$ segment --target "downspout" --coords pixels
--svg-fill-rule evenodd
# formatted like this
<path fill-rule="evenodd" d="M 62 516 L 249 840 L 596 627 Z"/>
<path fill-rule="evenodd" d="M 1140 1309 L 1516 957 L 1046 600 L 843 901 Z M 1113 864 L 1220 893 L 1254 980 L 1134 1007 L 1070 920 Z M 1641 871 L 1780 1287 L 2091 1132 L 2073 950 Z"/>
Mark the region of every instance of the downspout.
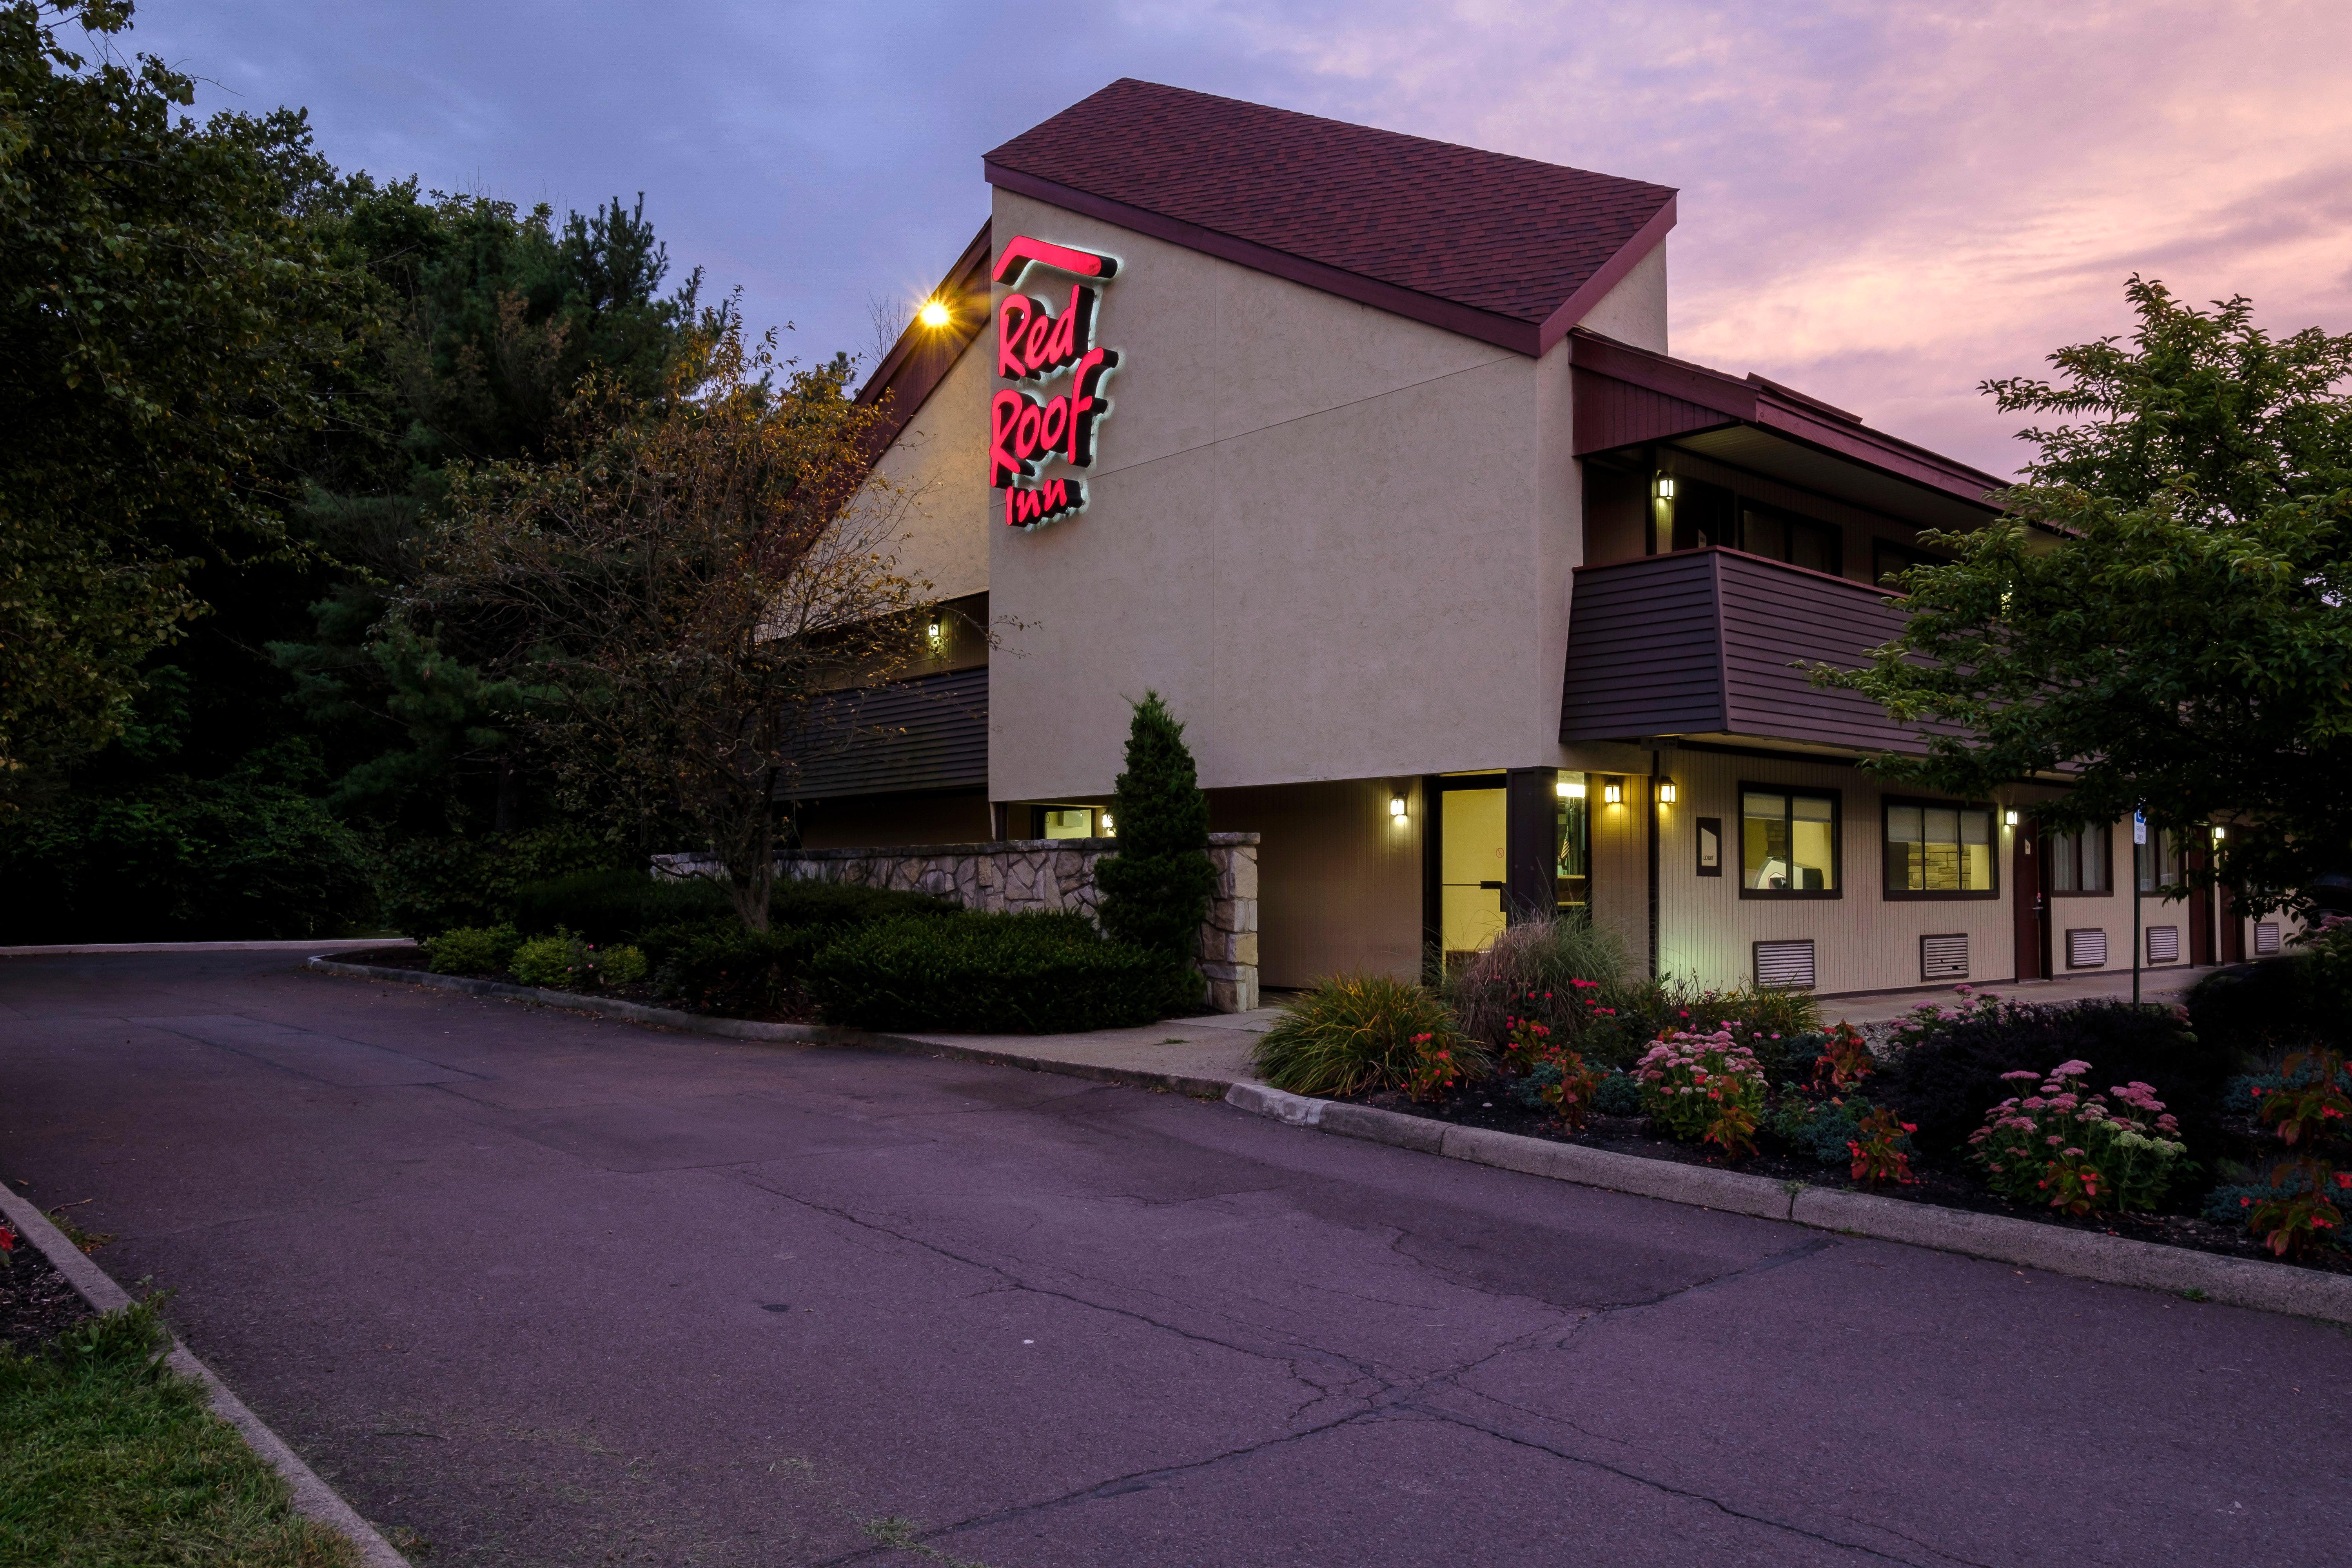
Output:
<path fill-rule="evenodd" d="M 1660 973 L 1660 864 L 1658 792 L 1661 754 L 1653 749 L 1646 794 L 1646 823 L 1648 889 L 1647 944 L 1649 978 L 1655 981 Z"/>

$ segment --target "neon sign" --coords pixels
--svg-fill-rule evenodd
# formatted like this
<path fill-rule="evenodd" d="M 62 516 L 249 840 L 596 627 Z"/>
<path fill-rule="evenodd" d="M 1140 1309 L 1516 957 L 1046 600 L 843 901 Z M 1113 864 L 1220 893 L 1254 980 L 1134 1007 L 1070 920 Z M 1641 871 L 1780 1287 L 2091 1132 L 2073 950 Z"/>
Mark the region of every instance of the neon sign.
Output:
<path fill-rule="evenodd" d="M 1119 364 L 1118 354 L 1093 342 L 1098 290 L 1084 281 L 1073 283 L 1058 312 L 1045 299 L 1009 292 L 997 308 L 996 375 L 1005 380 L 1044 387 L 1066 371 L 1071 374 L 1067 390 L 1046 398 L 1018 385 L 994 392 L 991 401 L 990 486 L 1004 492 L 1003 522 L 1026 531 L 1083 510 L 1087 500 L 1083 479 L 1065 474 L 1039 480 L 1039 468 L 1051 459 L 1069 468 L 1090 468 L 1095 461 L 1094 426 L 1109 409 L 1101 384 Z M 1032 265 L 1105 283 L 1118 273 L 1117 258 L 1021 236 L 1010 240 L 997 260 L 993 276 L 1000 284 L 1019 278 Z"/>

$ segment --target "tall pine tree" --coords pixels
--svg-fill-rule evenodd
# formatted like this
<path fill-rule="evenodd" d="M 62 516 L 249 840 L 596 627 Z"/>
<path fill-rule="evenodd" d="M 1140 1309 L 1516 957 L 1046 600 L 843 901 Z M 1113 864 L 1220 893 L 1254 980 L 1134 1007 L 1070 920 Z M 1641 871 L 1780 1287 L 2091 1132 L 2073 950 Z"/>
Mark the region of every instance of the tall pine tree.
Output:
<path fill-rule="evenodd" d="M 1097 862 L 1097 883 L 1103 896 L 1098 913 L 1105 931 L 1114 939 L 1166 952 L 1182 965 L 1185 1005 L 1198 1003 L 1201 984 L 1196 969 L 1198 934 L 1214 890 L 1215 872 L 1208 855 L 1208 802 L 1197 784 L 1195 763 L 1183 741 L 1183 728 L 1155 691 L 1135 705 L 1123 772 L 1117 780 L 1113 805 L 1119 850 Z"/>

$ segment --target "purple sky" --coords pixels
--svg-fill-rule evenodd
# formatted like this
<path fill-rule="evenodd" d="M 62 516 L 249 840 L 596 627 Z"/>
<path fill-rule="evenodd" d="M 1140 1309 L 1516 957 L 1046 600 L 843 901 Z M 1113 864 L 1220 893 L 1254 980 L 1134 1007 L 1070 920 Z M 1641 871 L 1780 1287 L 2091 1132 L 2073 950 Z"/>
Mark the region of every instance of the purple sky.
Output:
<path fill-rule="evenodd" d="M 131 43 L 206 79 L 200 108 L 308 105 L 324 151 L 341 165 L 562 209 L 640 190 L 680 269 L 701 263 L 718 286 L 742 285 L 753 324 L 792 320 L 803 353 L 865 347 L 873 297 L 919 298 L 986 216 L 981 153 L 1123 74 L 1679 186 L 1681 222 L 1671 240 L 1673 352 L 1735 372 L 1757 371 L 1859 412 L 1879 426 L 2003 473 L 2013 464 L 2011 427 L 1972 389 L 1982 377 L 2034 371 L 2051 347 L 2124 329 L 2120 284 L 2138 268 L 2195 300 L 2243 291 L 2270 328 L 2352 330 L 2352 10 L 2344 1 L 1858 0 L 1854 3 L 1396 4 L 789 5 L 590 0 L 146 0 Z"/>

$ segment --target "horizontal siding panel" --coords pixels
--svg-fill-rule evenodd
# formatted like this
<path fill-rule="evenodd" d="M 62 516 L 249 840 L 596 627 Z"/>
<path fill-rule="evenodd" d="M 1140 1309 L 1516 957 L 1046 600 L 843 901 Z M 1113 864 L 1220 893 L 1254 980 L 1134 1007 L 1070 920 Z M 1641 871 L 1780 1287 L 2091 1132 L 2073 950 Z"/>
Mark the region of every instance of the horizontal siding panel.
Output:
<path fill-rule="evenodd" d="M 805 800 L 987 785 L 988 778 L 988 668 L 983 666 L 840 695 L 821 705 L 812 716 L 796 776 L 779 787 L 780 798 Z"/>
<path fill-rule="evenodd" d="M 1577 574 L 1573 594 L 1560 734 L 1567 741 L 1718 730 L 1724 718 L 1713 563 L 1703 552 L 1646 559 Z"/>

